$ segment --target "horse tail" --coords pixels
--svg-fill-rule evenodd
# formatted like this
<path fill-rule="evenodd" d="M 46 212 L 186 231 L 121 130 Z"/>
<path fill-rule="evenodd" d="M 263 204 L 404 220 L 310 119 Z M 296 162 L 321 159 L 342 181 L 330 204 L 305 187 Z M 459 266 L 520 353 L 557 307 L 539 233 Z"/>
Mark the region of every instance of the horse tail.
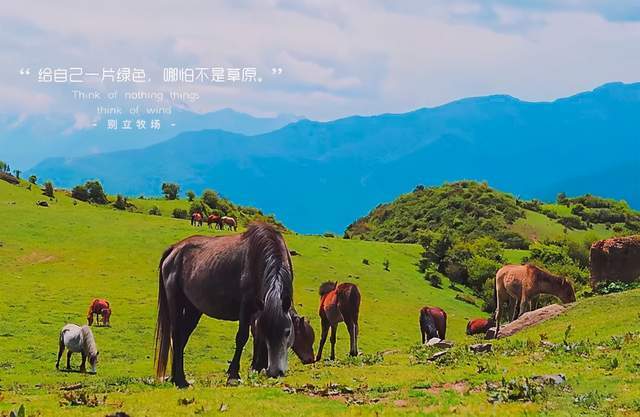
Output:
<path fill-rule="evenodd" d="M 164 286 L 163 273 L 163 263 L 173 250 L 173 245 L 163 252 L 159 265 L 158 312 L 155 333 L 155 350 L 154 365 L 156 369 L 156 377 L 161 380 L 165 376 L 171 349 L 171 331 L 170 326 L 171 326 L 168 308 L 168 302 Z"/>
<path fill-rule="evenodd" d="M 353 309 L 353 318 L 355 323 L 358 323 L 359 311 L 361 296 L 358 287 L 354 284 L 349 291 L 349 302 Z"/>

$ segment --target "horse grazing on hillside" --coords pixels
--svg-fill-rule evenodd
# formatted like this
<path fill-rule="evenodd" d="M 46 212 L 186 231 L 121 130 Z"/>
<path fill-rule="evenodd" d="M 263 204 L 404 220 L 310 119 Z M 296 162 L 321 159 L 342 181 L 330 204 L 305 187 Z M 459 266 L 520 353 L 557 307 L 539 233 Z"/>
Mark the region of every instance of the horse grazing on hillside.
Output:
<path fill-rule="evenodd" d="M 478 318 L 470 320 L 467 325 L 466 330 L 466 335 L 485 334 L 491 327 L 495 326 L 495 321 L 493 317 L 487 318 Z"/>
<path fill-rule="evenodd" d="M 109 326 L 110 322 L 111 310 L 109 302 L 105 299 L 94 299 L 91 303 L 88 310 L 87 315 L 87 322 L 89 326 L 93 325 L 94 317 L 95 314 L 96 323 L 100 323 L 101 318 L 103 326 Z"/>
<path fill-rule="evenodd" d="M 232 230 L 237 231 L 237 223 L 235 219 L 235 218 L 228 216 L 224 216 L 221 218 L 222 224 L 228 226 L 229 230 Z"/>
<path fill-rule="evenodd" d="M 513 320 L 531 309 L 531 303 L 534 297 L 540 294 L 548 294 L 558 297 L 564 304 L 576 301 L 574 289 L 571 283 L 565 278 L 554 275 L 534 265 L 526 264 L 524 265 L 506 265 L 497 271 L 495 283 L 496 310 L 495 314 L 496 328 L 496 338 L 499 331 L 502 312 L 502 304 L 506 302 L 513 306 Z"/>
<path fill-rule="evenodd" d="M 80 368 L 80 372 L 86 372 L 86 359 L 88 358 L 93 373 L 95 373 L 99 353 L 97 349 L 94 337 L 89 326 L 78 326 L 74 324 L 67 324 L 62 329 L 59 335 L 59 350 L 55 369 L 59 369 L 60 360 L 65 348 L 68 348 L 66 369 L 69 370 L 71 368 L 70 361 L 72 353 L 76 353 L 80 352 L 82 355 L 82 360 Z"/>
<path fill-rule="evenodd" d="M 191 225 L 194 226 L 202 226 L 203 224 L 203 217 L 202 213 L 198 212 L 194 212 L 191 216 Z"/>
<path fill-rule="evenodd" d="M 350 336 L 350 356 L 358 356 L 357 340 L 359 331 L 358 324 L 359 309 L 361 298 L 360 293 L 356 285 L 349 283 L 343 283 L 339 285 L 335 282 L 324 282 L 319 289 L 319 294 L 321 298 L 319 312 L 321 320 L 322 332 L 316 359 L 316 362 L 320 360 L 329 329 L 331 329 L 331 360 L 335 360 L 335 352 L 336 332 L 338 323 L 344 321 Z"/>
<path fill-rule="evenodd" d="M 173 383 L 180 387 L 188 386 L 183 367 L 184 349 L 202 314 L 222 320 L 239 321 L 234 355 L 227 371 L 229 381 L 240 379 L 240 360 L 243 349 L 248 339 L 250 323 L 255 320 L 257 336 L 267 344 L 267 374 L 271 377 L 282 376 L 287 369 L 288 348 L 294 343 L 294 329 L 290 311 L 293 295 L 293 271 L 288 249 L 282 235 L 272 226 L 261 223 L 254 223 L 242 234 L 226 236 L 192 236 L 173 245 L 164 252 L 160 261 L 158 307 L 155 356 L 156 376 L 161 379 L 165 376 L 170 351 L 172 355 L 171 376 Z"/>
<path fill-rule="evenodd" d="M 216 229 L 218 229 L 222 230 L 223 228 L 222 217 L 218 215 L 212 214 L 207 217 L 207 223 L 209 228 L 212 228 L 212 224 L 216 224 Z"/>
<path fill-rule="evenodd" d="M 420 311 L 419 319 L 422 341 L 423 345 L 427 341 L 433 338 L 445 339 L 446 333 L 446 324 L 447 316 L 445 311 L 438 307 L 431 307 L 425 306 Z"/>
<path fill-rule="evenodd" d="M 298 315 L 293 306 L 289 312 L 293 323 L 294 335 L 294 341 L 291 348 L 303 364 L 309 364 L 315 361 L 314 356 L 313 345 L 315 338 L 315 334 L 308 320 L 303 317 Z M 267 368 L 268 364 L 267 355 L 268 357 L 268 349 L 265 341 L 257 331 L 257 325 L 259 317 L 259 312 L 251 322 L 251 330 L 254 340 L 253 357 L 251 366 L 253 370 L 260 371 Z"/>

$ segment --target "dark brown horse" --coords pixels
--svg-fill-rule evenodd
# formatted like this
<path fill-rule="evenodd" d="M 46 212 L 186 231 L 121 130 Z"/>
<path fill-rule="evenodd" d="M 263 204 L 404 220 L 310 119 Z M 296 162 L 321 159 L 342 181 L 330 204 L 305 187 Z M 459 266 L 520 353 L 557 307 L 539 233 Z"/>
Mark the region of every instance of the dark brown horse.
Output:
<path fill-rule="evenodd" d="M 294 331 L 294 340 L 292 349 L 303 364 L 309 364 L 314 362 L 314 356 L 313 345 L 315 338 L 315 334 L 308 320 L 298 314 L 292 306 L 290 313 L 292 319 Z M 264 340 L 260 338 L 256 328 L 259 316 L 259 313 L 253 321 L 252 319 L 251 332 L 254 338 L 254 345 L 252 363 L 252 370 L 260 371 L 267 368 L 268 364 L 267 356 L 268 352 L 267 346 Z"/>
<path fill-rule="evenodd" d="M 337 282 L 325 282 L 320 287 L 319 292 L 321 299 L 319 313 L 321 319 L 322 331 L 321 338 L 316 358 L 316 362 L 320 360 L 329 329 L 331 329 L 331 360 L 335 360 L 335 352 L 336 332 L 338 323 L 344 321 L 350 336 L 350 356 L 358 356 L 357 338 L 359 329 L 358 324 L 359 309 L 361 298 L 359 291 L 356 285 L 349 283 L 343 283 L 337 286 Z"/>
<path fill-rule="evenodd" d="M 445 311 L 438 307 L 429 307 L 425 306 L 420 311 L 419 321 L 420 325 L 422 340 L 423 344 L 432 338 L 445 339 L 446 333 L 446 324 L 447 316 Z"/>
<path fill-rule="evenodd" d="M 209 228 L 212 228 L 212 224 L 216 224 L 216 229 L 218 229 L 222 230 L 223 228 L 222 217 L 218 215 L 212 214 L 207 217 L 207 223 Z"/>
<path fill-rule="evenodd" d="M 207 236 L 192 236 L 173 245 L 164 252 L 160 262 L 158 308 L 155 361 L 157 377 L 162 379 L 165 375 L 170 352 L 172 351 L 171 375 L 173 383 L 180 387 L 187 386 L 183 365 L 184 349 L 202 314 L 219 319 L 240 322 L 236 337 L 235 353 L 227 371 L 229 380 L 239 380 L 240 359 L 249 335 L 251 320 L 257 317 L 256 332 L 267 344 L 267 374 L 272 377 L 283 375 L 287 369 L 288 348 L 293 344 L 294 334 L 293 324 L 289 311 L 292 304 L 293 288 L 293 272 L 288 250 L 281 234 L 270 225 L 255 222 L 243 234 L 213 237 Z"/>

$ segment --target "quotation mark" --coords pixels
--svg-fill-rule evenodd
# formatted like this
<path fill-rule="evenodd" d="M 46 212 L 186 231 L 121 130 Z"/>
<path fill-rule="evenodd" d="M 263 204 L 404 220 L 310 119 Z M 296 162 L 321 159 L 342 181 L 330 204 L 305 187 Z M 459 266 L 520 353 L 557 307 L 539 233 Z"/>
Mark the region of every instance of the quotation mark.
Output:
<path fill-rule="evenodd" d="M 21 75 L 30 75 L 30 68 L 20 68 L 19 73 Z"/>
<path fill-rule="evenodd" d="M 281 75 L 283 72 L 283 68 L 279 67 L 273 67 L 272 70 L 272 74 L 275 75 Z"/>

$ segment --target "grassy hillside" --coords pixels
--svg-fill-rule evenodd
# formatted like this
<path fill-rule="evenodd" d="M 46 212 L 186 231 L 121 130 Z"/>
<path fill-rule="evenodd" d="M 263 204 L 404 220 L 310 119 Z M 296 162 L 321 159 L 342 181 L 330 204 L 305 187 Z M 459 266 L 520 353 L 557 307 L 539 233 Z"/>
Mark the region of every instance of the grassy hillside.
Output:
<path fill-rule="evenodd" d="M 427 284 L 415 264 L 422 249 L 418 245 L 350 240 L 286 234 L 287 244 L 301 255 L 294 256 L 296 306 L 319 333 L 317 287 L 324 279 L 357 282 L 363 294 L 361 318 L 361 357 L 348 359 L 348 336 L 343 326 L 338 329 L 337 360 L 303 366 L 292 356 L 290 373 L 279 381 L 247 373 L 252 348 L 248 344 L 242 363 L 243 385 L 226 388 L 224 372 L 233 350 L 236 324 L 203 318 L 187 347 L 186 370 L 195 387 L 182 391 L 151 379 L 157 284 L 157 263 L 162 250 L 172 242 L 194 233 L 218 234 L 223 232 L 192 228 L 183 220 L 120 211 L 73 201 L 60 192 L 49 208 L 36 207 L 39 191 L 0 183 L 0 252 L 0 354 L 0 414 L 25 403 L 28 415 L 104 416 L 122 410 L 133 416 L 179 416 L 228 414 L 232 416 L 305 414 L 311 416 L 346 415 L 488 415 L 503 414 L 518 415 L 583 413 L 589 415 L 640 413 L 636 397 L 640 384 L 636 376 L 640 366 L 640 322 L 637 315 L 640 290 L 581 301 L 569 314 L 511 340 L 495 342 L 496 352 L 477 356 L 466 353 L 466 346 L 479 340 L 464 335 L 466 318 L 481 316 L 479 308 L 455 299 L 457 292 L 445 286 L 440 290 Z M 107 297 L 113 305 L 112 328 L 93 328 L 101 354 L 97 376 L 55 371 L 58 330 L 67 322 L 82 323 L 91 298 Z M 457 344 L 445 359 L 434 363 L 423 360 L 432 352 L 415 346 L 419 339 L 417 310 L 425 304 L 442 306 L 449 314 L 448 338 Z M 567 375 L 567 386 L 549 389 L 529 401 L 509 400 L 493 405 L 488 400 L 500 394 L 502 381 L 557 371 Z M 582 343 L 581 351 L 548 350 L 539 345 L 540 333 L 553 342 L 561 342 L 570 323 L 569 343 Z M 65 391 L 60 388 L 81 383 L 79 390 Z M 617 313 L 614 321 L 609 313 L 612 305 Z M 385 271 L 382 265 L 388 259 L 391 271 Z M 80 358 L 71 360 L 76 367 Z"/>

